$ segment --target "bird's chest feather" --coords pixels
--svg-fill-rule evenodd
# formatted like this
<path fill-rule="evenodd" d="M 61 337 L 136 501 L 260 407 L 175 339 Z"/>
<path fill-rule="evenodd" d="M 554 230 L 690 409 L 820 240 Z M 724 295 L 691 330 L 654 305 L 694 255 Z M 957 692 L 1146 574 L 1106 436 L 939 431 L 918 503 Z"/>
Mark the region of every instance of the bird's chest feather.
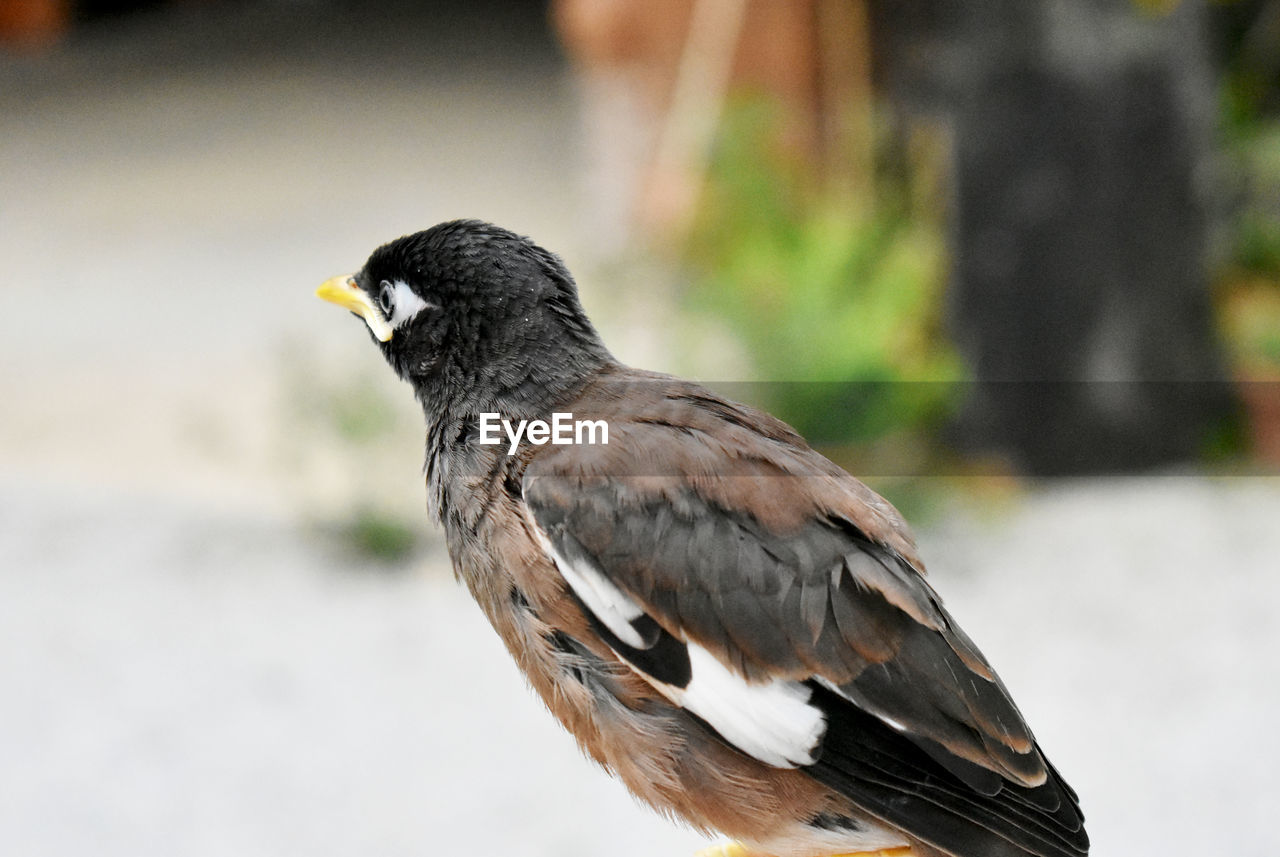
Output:
<path fill-rule="evenodd" d="M 444 489 L 445 506 L 442 518 L 456 574 L 463 580 L 539 696 L 589 756 L 619 776 L 638 797 L 663 811 L 675 811 L 695 826 L 732 831 L 744 836 L 758 836 L 770 830 L 774 817 L 803 814 L 782 809 L 788 802 L 805 807 L 822 804 L 821 790 L 794 770 L 769 770 L 725 744 L 666 700 L 622 661 L 597 634 L 533 528 L 518 488 L 523 467 L 506 468 L 507 462 L 461 471 L 454 461 L 452 484 Z"/>
<path fill-rule="evenodd" d="M 451 471 L 453 483 L 445 488 L 442 521 L 454 567 L 538 695 L 589 756 L 619 775 L 640 798 L 666 809 L 679 789 L 676 759 L 684 748 L 683 726 L 677 713 L 645 682 L 623 664 L 591 628 L 589 620 L 532 528 L 517 487 L 522 469 L 515 461 L 461 470 L 454 461 Z"/>
<path fill-rule="evenodd" d="M 591 637 L 588 621 L 523 513 L 519 486 L 524 467 L 520 457 L 475 455 L 455 456 L 449 464 L 449 483 L 443 486 L 441 517 L 455 574 L 466 586 L 530 682 L 554 713 L 575 731 L 595 705 L 581 678 L 586 670 L 595 673 L 615 671 L 596 654 L 580 644 Z"/>

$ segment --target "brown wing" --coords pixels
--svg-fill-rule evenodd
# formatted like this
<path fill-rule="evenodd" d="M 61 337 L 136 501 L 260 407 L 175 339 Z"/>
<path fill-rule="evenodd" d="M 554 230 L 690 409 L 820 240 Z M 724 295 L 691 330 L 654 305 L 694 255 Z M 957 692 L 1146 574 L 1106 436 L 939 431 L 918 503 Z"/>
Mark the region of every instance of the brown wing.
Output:
<path fill-rule="evenodd" d="M 611 429 L 608 447 L 545 447 L 529 464 L 522 490 L 533 517 L 557 549 L 585 556 L 672 638 L 699 644 L 737 674 L 755 683 L 782 676 L 815 684 L 851 709 L 850 717 L 829 717 L 825 745 L 858 740 L 833 733 L 838 724 L 874 718 L 977 795 L 1017 794 L 1032 812 L 1056 816 L 1049 827 L 1079 830 L 1068 853 L 1083 853 L 1079 814 L 1067 788 L 1053 775 L 1002 683 L 924 579 L 907 526 L 889 504 L 806 446 L 789 428 L 766 415 L 723 401 L 699 388 L 674 383 L 614 397 L 626 407 L 604 408 Z M 898 770 L 899 786 L 913 780 Z"/>

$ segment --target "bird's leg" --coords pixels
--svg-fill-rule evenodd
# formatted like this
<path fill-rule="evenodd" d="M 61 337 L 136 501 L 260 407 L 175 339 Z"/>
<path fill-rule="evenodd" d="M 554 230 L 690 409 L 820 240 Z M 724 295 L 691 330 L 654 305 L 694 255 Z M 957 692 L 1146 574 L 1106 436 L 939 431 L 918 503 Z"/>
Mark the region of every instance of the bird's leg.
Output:
<path fill-rule="evenodd" d="M 768 857 L 750 849 L 738 841 L 725 841 L 696 852 L 695 857 Z M 830 857 L 912 857 L 913 853 L 909 846 L 889 849 L 849 853 L 837 855 L 830 855 Z"/>

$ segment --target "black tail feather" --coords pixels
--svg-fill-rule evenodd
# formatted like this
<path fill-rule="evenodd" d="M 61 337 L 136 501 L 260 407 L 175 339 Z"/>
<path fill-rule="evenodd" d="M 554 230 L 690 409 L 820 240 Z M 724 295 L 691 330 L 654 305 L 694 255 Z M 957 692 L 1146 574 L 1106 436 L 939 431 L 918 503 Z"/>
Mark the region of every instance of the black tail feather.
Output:
<path fill-rule="evenodd" d="M 1075 794 L 1050 765 L 1048 781 L 1032 789 L 1005 780 L 993 795 L 974 790 L 914 742 L 840 696 L 815 684 L 813 700 L 827 712 L 828 725 L 818 762 L 806 769 L 813 777 L 850 798 L 864 808 L 932 846 L 959 857 L 1085 857 L 1090 846 Z"/>

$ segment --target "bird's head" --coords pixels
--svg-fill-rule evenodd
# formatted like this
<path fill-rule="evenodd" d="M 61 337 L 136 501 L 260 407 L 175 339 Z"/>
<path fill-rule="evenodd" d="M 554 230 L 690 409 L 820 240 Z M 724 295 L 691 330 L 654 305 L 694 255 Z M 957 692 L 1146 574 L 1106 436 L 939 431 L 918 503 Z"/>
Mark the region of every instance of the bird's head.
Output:
<path fill-rule="evenodd" d="M 316 294 L 362 317 L 390 365 L 410 383 L 430 416 L 450 410 L 504 406 L 514 412 L 541 405 L 612 359 L 581 307 L 573 279 L 558 257 L 523 237 L 487 223 L 469 220 L 447 222 L 376 248 L 359 273 L 327 280 Z"/>

